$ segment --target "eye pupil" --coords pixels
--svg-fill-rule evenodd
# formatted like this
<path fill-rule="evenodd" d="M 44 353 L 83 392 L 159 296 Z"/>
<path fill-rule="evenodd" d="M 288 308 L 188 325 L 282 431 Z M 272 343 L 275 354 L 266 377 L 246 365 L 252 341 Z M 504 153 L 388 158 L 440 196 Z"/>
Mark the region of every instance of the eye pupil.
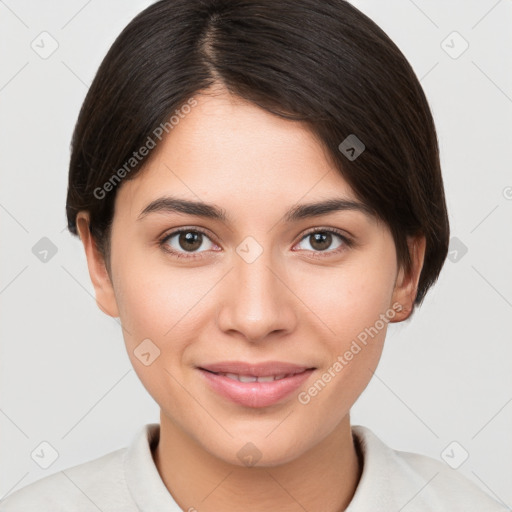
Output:
<path fill-rule="evenodd" d="M 181 232 L 179 238 L 179 244 L 182 249 L 187 250 L 193 250 L 197 249 L 201 246 L 202 240 L 202 234 L 195 232 Z"/>
<path fill-rule="evenodd" d="M 331 245 L 332 241 L 332 236 L 330 233 L 318 232 L 311 235 L 309 235 L 313 237 L 314 243 L 310 244 L 316 249 L 321 251 L 325 250 Z M 316 246 L 317 243 L 319 243 L 319 246 Z"/>

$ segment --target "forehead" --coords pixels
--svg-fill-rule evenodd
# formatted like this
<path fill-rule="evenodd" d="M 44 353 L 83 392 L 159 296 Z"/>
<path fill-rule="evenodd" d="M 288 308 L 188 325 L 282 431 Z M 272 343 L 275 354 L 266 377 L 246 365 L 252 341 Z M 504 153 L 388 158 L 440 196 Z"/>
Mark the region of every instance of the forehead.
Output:
<path fill-rule="evenodd" d="M 324 147 L 304 123 L 278 117 L 247 101 L 224 92 L 194 95 L 196 103 L 187 113 L 180 116 L 179 120 L 153 151 L 148 162 L 135 178 L 123 184 L 116 201 L 128 202 L 133 215 L 137 216 L 150 201 L 165 195 L 179 196 L 191 200 L 222 204 L 226 210 L 240 211 L 251 208 L 260 211 L 282 205 L 289 206 L 299 202 L 311 202 L 320 198 L 342 197 L 347 200 L 357 200 L 351 188 L 331 161 Z"/>

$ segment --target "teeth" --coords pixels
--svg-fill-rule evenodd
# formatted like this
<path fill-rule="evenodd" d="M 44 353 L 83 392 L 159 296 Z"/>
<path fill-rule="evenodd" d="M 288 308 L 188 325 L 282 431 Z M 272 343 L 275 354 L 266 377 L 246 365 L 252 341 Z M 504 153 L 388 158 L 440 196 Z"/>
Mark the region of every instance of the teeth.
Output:
<path fill-rule="evenodd" d="M 266 376 L 262 377 L 258 377 L 258 382 L 270 382 L 275 380 L 274 376 Z"/>
<path fill-rule="evenodd" d="M 231 378 L 230 379 L 239 381 L 239 376 L 237 374 L 227 373 L 220 373 L 218 374 L 229 378 Z"/>
<path fill-rule="evenodd" d="M 273 376 L 263 376 L 259 377 L 248 375 L 240 375 L 232 373 L 225 373 L 219 372 L 218 375 L 224 376 L 233 380 L 236 380 L 244 383 L 261 382 L 271 382 L 275 380 L 279 380 L 293 375 L 294 374 L 284 374 Z"/>
<path fill-rule="evenodd" d="M 238 378 L 240 382 L 246 382 L 244 383 L 250 382 L 254 382 L 258 381 L 258 379 L 257 377 L 251 376 L 239 375 Z"/>

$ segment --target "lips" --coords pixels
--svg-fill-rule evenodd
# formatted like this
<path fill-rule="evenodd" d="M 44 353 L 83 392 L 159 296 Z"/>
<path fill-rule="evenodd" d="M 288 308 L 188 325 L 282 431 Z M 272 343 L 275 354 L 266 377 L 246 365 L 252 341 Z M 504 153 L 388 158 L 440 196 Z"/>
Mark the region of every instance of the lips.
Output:
<path fill-rule="evenodd" d="M 248 407 L 266 407 L 280 402 L 307 380 L 315 368 L 282 362 L 268 362 L 257 364 L 250 364 L 242 362 L 222 362 L 202 366 L 197 368 L 201 373 L 212 390 L 233 402 Z"/>

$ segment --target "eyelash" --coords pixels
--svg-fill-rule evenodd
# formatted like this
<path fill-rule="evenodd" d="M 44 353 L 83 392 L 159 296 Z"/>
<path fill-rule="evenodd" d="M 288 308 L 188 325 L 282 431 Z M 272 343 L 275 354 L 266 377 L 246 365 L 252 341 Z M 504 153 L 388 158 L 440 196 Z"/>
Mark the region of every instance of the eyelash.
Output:
<path fill-rule="evenodd" d="M 335 234 L 342 240 L 343 245 L 334 250 L 318 251 L 312 251 L 314 255 L 313 258 L 325 258 L 339 253 L 354 246 L 354 242 L 340 231 L 334 228 L 314 228 L 304 233 L 299 242 L 301 242 L 310 235 L 317 233 L 330 234 Z M 195 228 L 181 228 L 164 235 L 158 242 L 159 246 L 166 252 L 177 258 L 185 258 L 191 260 L 202 258 L 201 253 L 184 253 L 170 249 L 167 243 L 169 239 L 178 234 L 191 232 L 196 233 L 200 233 L 209 238 L 208 233 L 200 228 L 193 227 Z"/>

